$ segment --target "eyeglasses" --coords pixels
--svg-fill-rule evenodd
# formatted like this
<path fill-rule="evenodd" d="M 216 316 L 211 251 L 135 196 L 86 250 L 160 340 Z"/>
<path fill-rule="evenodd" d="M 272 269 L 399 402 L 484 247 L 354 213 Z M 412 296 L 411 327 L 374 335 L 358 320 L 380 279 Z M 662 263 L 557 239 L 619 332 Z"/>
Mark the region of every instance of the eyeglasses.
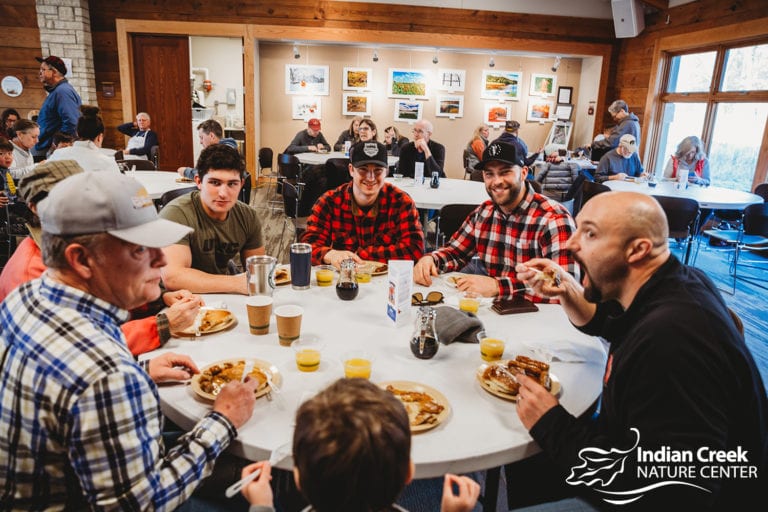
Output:
<path fill-rule="evenodd" d="M 442 293 L 438 291 L 432 291 L 427 293 L 426 297 L 423 296 L 421 292 L 417 292 L 412 295 L 411 300 L 411 305 L 434 305 L 439 304 L 444 302 L 444 297 Z"/>
<path fill-rule="evenodd" d="M 378 178 L 386 171 L 382 168 L 371 169 L 361 168 L 355 168 L 355 170 L 361 178 L 365 178 L 371 175 Z"/>
<path fill-rule="evenodd" d="M 369 126 L 365 125 L 358 127 L 358 131 L 370 131 L 372 130 Z"/>

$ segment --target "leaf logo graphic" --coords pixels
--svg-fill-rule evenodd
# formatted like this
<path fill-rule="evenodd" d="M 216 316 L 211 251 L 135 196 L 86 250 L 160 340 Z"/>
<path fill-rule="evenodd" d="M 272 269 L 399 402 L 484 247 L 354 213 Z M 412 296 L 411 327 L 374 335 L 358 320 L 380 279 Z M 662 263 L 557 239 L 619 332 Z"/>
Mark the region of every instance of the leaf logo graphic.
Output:
<path fill-rule="evenodd" d="M 571 473 L 565 481 L 571 485 L 584 485 L 591 487 L 597 484 L 601 487 L 609 486 L 617 475 L 623 472 L 625 467 L 625 462 L 628 456 L 638 446 L 640 437 L 639 432 L 636 428 L 632 428 L 636 438 L 633 446 L 625 451 L 614 448 L 607 451 L 600 448 L 590 447 L 580 450 L 578 456 L 584 463 L 571 468 Z"/>

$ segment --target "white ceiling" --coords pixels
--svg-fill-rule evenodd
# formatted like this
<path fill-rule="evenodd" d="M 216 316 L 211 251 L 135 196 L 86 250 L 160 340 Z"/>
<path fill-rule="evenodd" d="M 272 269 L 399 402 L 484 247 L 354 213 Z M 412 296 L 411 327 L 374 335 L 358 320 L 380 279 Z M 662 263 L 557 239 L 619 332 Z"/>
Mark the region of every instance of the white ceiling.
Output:
<path fill-rule="evenodd" d="M 611 0 L 474 0 L 390 0 L 386 2 L 379 0 L 355 0 L 353 1 L 366 3 L 393 4 L 463 9 L 537 14 L 576 17 L 608 19 L 612 19 Z M 673 7 L 698 0 L 669 0 L 669 6 Z M 348 0 L 329 0 L 333 1 L 350 1 Z"/>

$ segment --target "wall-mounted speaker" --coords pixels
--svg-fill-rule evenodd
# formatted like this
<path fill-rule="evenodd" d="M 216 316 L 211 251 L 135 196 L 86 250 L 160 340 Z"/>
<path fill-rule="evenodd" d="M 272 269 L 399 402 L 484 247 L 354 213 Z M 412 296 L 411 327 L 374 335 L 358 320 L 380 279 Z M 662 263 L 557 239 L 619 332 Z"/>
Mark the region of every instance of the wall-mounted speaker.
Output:
<path fill-rule="evenodd" d="M 642 32 L 645 26 L 644 21 L 644 13 L 643 6 L 640 0 L 611 0 L 612 11 L 616 36 L 618 38 L 624 38 L 635 37 Z"/>

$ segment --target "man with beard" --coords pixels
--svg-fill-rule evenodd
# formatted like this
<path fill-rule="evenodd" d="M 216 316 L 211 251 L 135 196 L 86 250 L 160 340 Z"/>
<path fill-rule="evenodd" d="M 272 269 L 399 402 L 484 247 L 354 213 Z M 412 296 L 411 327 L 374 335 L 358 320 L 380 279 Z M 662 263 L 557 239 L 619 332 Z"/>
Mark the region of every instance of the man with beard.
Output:
<path fill-rule="evenodd" d="M 414 267 L 414 282 L 429 287 L 437 273 L 462 270 L 475 256 L 486 275 L 464 275 L 457 280 L 458 290 L 473 292 L 486 297 L 510 298 L 515 294 L 520 297 L 524 291 L 528 299 L 537 302 L 551 302 L 555 300 L 539 294 L 529 293 L 524 282 L 515 275 L 515 265 L 536 258 L 549 258 L 566 268 L 578 281 L 580 271 L 564 245 L 575 229 L 574 221 L 564 206 L 536 192 L 526 182 L 528 170 L 514 145 L 502 142 L 494 142 L 483 151 L 483 160 L 474 167 L 483 171 L 483 179 L 490 199 L 479 206 L 470 214 L 459 229 L 445 246 L 421 258 Z"/>
<path fill-rule="evenodd" d="M 546 296 L 559 298 L 572 323 L 587 334 L 602 336 L 610 345 L 602 395 L 593 413 L 575 419 L 545 388 L 526 376 L 518 375 L 519 390 L 517 408 L 519 419 L 573 487 L 571 492 L 592 492 L 585 497 L 604 507 L 598 500 L 626 498 L 636 489 L 634 506 L 647 510 L 683 502 L 690 510 L 737 509 L 766 496 L 758 477 L 727 477 L 712 468 L 738 465 L 754 467 L 758 474 L 766 472 L 768 429 L 768 401 L 761 377 L 739 331 L 715 285 L 700 270 L 682 265 L 669 251 L 667 222 L 661 206 L 652 198 L 639 193 L 609 192 L 590 199 L 578 216 L 578 229 L 567 245 L 585 273 L 584 287 L 549 260 L 533 260 L 517 266 L 518 276 Z M 699 454 L 692 462 L 692 477 L 654 478 L 640 473 L 639 451 L 700 454 L 703 447 L 706 453 L 745 453 L 741 462 L 710 459 L 702 468 Z M 590 453 L 615 454 L 614 448 L 627 455 L 618 467 L 582 488 L 584 464 Z M 534 279 L 540 271 L 560 273 L 559 284 Z M 669 480 L 682 481 L 652 489 L 651 485 Z"/>

